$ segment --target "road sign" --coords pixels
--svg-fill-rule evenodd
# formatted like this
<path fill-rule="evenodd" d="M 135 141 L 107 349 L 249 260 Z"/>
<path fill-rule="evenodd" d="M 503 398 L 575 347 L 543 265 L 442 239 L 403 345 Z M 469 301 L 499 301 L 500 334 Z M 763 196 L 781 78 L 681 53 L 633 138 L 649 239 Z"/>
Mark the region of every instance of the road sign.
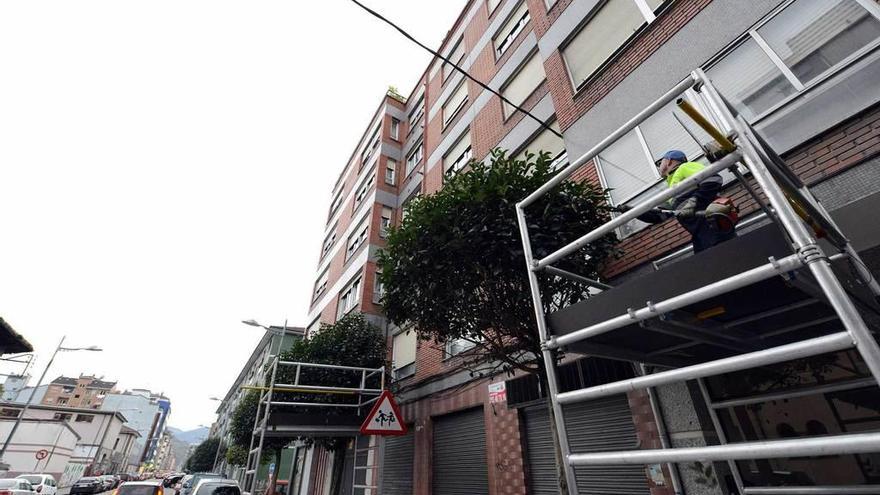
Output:
<path fill-rule="evenodd" d="M 49 451 L 45 449 L 41 449 L 41 450 L 36 451 L 35 456 L 37 460 L 41 460 L 46 458 L 49 454 Z"/>
<path fill-rule="evenodd" d="M 361 435 L 406 435 L 407 429 L 403 417 L 391 393 L 385 389 L 366 418 L 360 429 Z"/>

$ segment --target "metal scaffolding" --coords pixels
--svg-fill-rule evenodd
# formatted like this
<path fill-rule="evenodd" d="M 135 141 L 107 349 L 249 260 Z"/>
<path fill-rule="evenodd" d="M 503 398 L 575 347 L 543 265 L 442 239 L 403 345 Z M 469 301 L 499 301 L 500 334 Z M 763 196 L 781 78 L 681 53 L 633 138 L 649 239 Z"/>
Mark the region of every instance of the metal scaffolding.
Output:
<path fill-rule="evenodd" d="M 569 495 L 579 494 L 573 467 L 591 465 L 674 463 L 697 461 L 728 461 L 742 495 L 803 493 L 818 494 L 847 493 L 880 493 L 880 486 L 745 487 L 734 464 L 734 460 L 880 452 L 880 432 L 819 436 L 769 441 L 728 443 L 715 412 L 721 403 L 713 403 L 702 380 L 707 377 L 853 348 L 864 360 L 873 378 L 858 383 L 876 385 L 880 379 L 880 348 L 856 306 L 832 268 L 831 261 L 850 259 L 853 271 L 876 300 L 880 300 L 880 287 L 848 240 L 822 205 L 743 118 L 735 113 L 700 69 L 691 75 L 557 174 L 554 178 L 516 205 L 516 209 L 539 334 L 543 345 L 543 359 L 549 383 L 548 397 L 552 404 Z M 729 169 L 782 232 L 792 254 L 779 259 L 771 258 L 764 264 L 656 302 L 646 301 L 641 308 L 629 308 L 616 316 L 592 322 L 565 334 L 551 335 L 543 304 L 538 272 L 570 278 L 602 290 L 609 286 L 556 268 L 554 264 L 664 202 L 696 188 L 702 179 Z M 733 143 L 723 134 L 704 127 L 723 147 L 727 142 L 729 154 L 676 186 L 657 193 L 571 243 L 538 260 L 533 255 L 527 218 L 529 205 L 565 180 L 614 142 L 688 90 L 700 94 L 713 115 L 735 136 Z M 686 448 L 665 448 L 615 452 L 571 453 L 562 405 L 630 391 L 683 382 L 687 380 L 698 380 L 722 445 Z M 563 393 L 559 392 L 555 366 L 557 350 L 602 335 L 606 337 L 626 326 L 657 321 L 665 324 L 665 328 L 654 327 L 649 330 L 689 336 L 694 340 L 646 354 L 645 359 L 658 355 L 707 342 L 734 354 L 619 381 Z M 673 321 L 677 310 L 780 276 L 785 277 L 797 269 L 809 274 L 816 286 L 816 298 L 799 301 L 786 308 L 778 308 L 721 325 L 722 332 Z M 748 339 L 738 337 L 737 326 L 815 303 L 820 299 L 834 310 L 827 319 L 839 320 L 845 330 L 812 338 L 796 337 L 797 326 L 774 331 L 799 340 L 765 348 L 755 347 Z M 617 351 L 602 339 L 595 345 L 618 359 L 649 362 L 635 357 L 639 353 L 622 345 Z M 759 197 L 737 167 L 744 166 L 765 197 Z M 827 256 L 814 233 L 819 232 L 837 253 Z M 767 401 L 767 395 L 750 400 Z"/>
<path fill-rule="evenodd" d="M 334 436 L 355 438 L 355 462 L 358 454 L 359 427 L 364 415 L 372 404 L 377 401 L 385 387 L 385 367 L 369 368 L 285 361 L 276 356 L 272 361 L 268 371 L 269 383 L 264 387 L 255 387 L 260 393 L 244 475 L 244 492 L 254 495 L 257 484 L 257 473 L 262 461 L 263 448 L 267 437 Z M 334 371 L 338 375 L 346 376 L 346 381 L 358 384 L 355 386 L 340 386 L 306 383 L 303 375 L 315 370 Z M 291 401 L 277 400 L 277 395 L 285 393 L 307 394 L 317 397 L 332 397 L 329 401 L 317 400 L 303 400 Z M 318 413 L 320 421 L 312 421 L 316 415 L 301 414 L 284 417 L 282 411 L 286 408 L 303 408 L 299 410 L 314 410 Z M 280 367 L 293 369 L 293 383 L 276 383 Z M 351 409 L 351 414 L 337 420 L 331 419 L 326 413 L 334 408 Z M 363 483 L 358 493 L 372 495 L 376 487 Z"/>

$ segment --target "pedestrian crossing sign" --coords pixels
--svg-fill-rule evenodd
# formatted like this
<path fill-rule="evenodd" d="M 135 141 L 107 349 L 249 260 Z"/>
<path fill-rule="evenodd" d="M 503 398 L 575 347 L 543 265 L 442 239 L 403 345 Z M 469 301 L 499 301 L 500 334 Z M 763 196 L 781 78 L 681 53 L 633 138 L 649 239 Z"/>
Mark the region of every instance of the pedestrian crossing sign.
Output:
<path fill-rule="evenodd" d="M 367 416 L 360 429 L 361 435 L 406 435 L 407 429 L 403 417 L 392 395 L 388 390 L 384 390 Z"/>

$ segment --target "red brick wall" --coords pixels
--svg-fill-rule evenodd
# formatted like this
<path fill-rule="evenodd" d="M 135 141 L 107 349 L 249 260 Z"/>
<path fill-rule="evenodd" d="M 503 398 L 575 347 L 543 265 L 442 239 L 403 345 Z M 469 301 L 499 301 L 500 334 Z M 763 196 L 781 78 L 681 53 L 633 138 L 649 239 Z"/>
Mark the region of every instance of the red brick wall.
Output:
<path fill-rule="evenodd" d="M 644 390 L 636 390 L 627 393 L 627 397 L 637 434 L 640 449 L 661 449 L 662 445 L 657 427 L 656 419 L 653 414 L 648 393 Z M 654 483 L 646 473 L 651 495 L 673 495 L 674 493 L 671 482 L 671 478 L 666 465 L 664 463 L 662 470 L 666 482 L 662 486 Z"/>

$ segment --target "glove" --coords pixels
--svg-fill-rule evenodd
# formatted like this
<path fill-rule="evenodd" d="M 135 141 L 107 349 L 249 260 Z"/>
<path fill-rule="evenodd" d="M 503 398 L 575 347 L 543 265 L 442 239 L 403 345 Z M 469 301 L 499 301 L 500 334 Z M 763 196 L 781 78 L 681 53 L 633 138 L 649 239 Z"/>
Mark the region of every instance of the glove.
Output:
<path fill-rule="evenodd" d="M 616 206 L 615 209 L 620 213 L 626 213 L 626 212 L 631 210 L 632 206 L 631 206 L 623 204 Z"/>
<path fill-rule="evenodd" d="M 689 198 L 673 212 L 674 216 L 679 219 L 687 219 L 694 218 L 696 215 L 697 198 L 694 197 Z"/>

